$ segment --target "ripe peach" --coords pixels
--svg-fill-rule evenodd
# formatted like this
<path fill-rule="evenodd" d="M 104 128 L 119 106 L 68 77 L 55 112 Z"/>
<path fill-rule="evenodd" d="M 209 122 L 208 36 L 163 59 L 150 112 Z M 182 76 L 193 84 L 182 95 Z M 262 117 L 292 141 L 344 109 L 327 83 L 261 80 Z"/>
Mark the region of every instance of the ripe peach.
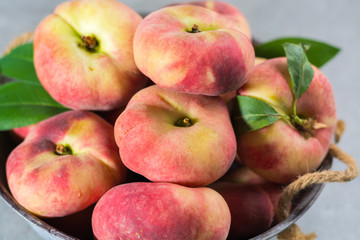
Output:
<path fill-rule="evenodd" d="M 133 55 L 133 37 L 136 29 L 142 18 L 139 14 L 122 3 L 114 0 L 80 0 L 61 3 L 52 14 L 43 19 L 36 29 L 34 39 L 34 61 L 36 72 L 42 85 L 56 101 L 69 108 L 79 110 L 108 110 L 124 106 L 134 93 L 146 85 L 147 80 L 136 67 Z"/>
<path fill-rule="evenodd" d="M 114 129 L 115 139 L 120 151 L 120 155 L 125 165 L 131 170 L 144 176 L 153 182 L 170 182 L 188 186 L 206 186 L 221 177 L 230 167 L 234 159 L 236 151 L 236 140 L 225 102 L 219 97 L 213 97 L 174 92 L 166 90 L 154 85 L 137 92 L 117 120 Z"/>
<path fill-rule="evenodd" d="M 336 109 L 334 96 L 331 85 L 324 74 L 314 66 L 314 75 L 311 83 L 308 89 L 297 101 L 297 113 L 301 118 L 305 119 L 310 123 L 317 122 L 324 126 L 319 128 L 312 129 L 313 125 L 307 129 L 283 118 L 281 118 L 271 125 L 261 129 L 240 134 L 237 138 L 238 144 L 237 150 L 241 161 L 262 177 L 270 181 L 287 184 L 299 176 L 316 169 L 320 164 L 327 153 L 333 134 L 336 122 Z M 293 95 L 289 84 L 291 83 L 286 58 L 278 58 L 267 60 L 255 67 L 248 81 L 238 92 L 239 95 L 252 96 L 264 101 L 273 106 L 280 115 L 291 117 L 293 113 Z"/>
<path fill-rule="evenodd" d="M 6 173 L 9 187 L 14 197 L 21 205 L 34 214 L 45 217 L 57 217 L 69 215 L 84 209 L 95 202 L 110 188 L 125 180 L 126 169 L 121 162 L 113 135 L 113 127 L 103 119 L 93 113 L 82 111 L 68 111 L 38 123 L 29 133 L 22 143 L 11 152 L 6 163 Z"/>
<path fill-rule="evenodd" d="M 119 185 L 111 189 L 99 200 L 94 209 L 92 220 L 93 231 L 96 238 L 100 240 L 125 239 L 129 240 L 134 239 L 142 239 L 146 240 L 161 239 L 184 240 L 191 240 L 195 239 L 200 240 L 225 240 L 228 234 L 230 223 L 230 213 L 227 205 L 223 198 L 215 191 L 209 188 L 204 187 L 198 188 L 191 188 L 169 183 L 147 183 L 139 182 Z"/>
<path fill-rule="evenodd" d="M 194 94 L 217 96 L 241 87 L 245 82 L 254 65 L 255 57 L 254 50 L 250 40 L 238 30 L 235 22 L 220 14 L 206 8 L 192 5 L 179 5 L 162 8 L 151 13 L 139 24 L 134 37 L 134 55 L 136 64 L 142 72 L 158 85 L 169 90 Z"/>

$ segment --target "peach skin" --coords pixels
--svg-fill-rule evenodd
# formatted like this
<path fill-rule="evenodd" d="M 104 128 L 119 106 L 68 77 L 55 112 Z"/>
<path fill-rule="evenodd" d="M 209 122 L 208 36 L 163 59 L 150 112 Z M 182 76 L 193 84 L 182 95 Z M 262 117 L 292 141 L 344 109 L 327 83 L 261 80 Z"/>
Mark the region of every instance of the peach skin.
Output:
<path fill-rule="evenodd" d="M 255 57 L 253 47 L 250 40 L 244 34 L 237 30 L 237 26 L 233 21 L 222 15 L 206 8 L 192 5 L 179 5 L 162 8 L 150 14 L 139 24 L 134 37 L 134 55 L 136 64 L 140 70 L 156 84 L 166 89 L 179 92 L 215 96 L 240 88 L 245 82 L 254 65 Z"/>
<path fill-rule="evenodd" d="M 126 169 L 120 159 L 113 135 L 113 127 L 94 113 L 82 111 L 68 111 L 38 123 L 29 133 L 22 143 L 11 152 L 6 163 L 6 174 L 10 190 L 14 197 L 21 205 L 34 214 L 44 217 L 62 217 L 83 210 L 98 200 L 110 188 L 124 181 L 126 176 Z"/>
<path fill-rule="evenodd" d="M 227 205 L 223 198 L 215 191 L 209 188 L 204 187 L 198 188 L 191 188 L 169 183 L 147 183 L 139 182 L 119 185 L 110 190 L 98 201 L 93 212 L 92 219 L 93 232 L 97 240 L 103 240 L 128 239 L 126 240 L 138 239 L 149 240 L 160 239 L 183 240 L 225 240 L 229 232 L 230 220 L 230 213 Z"/>
<path fill-rule="evenodd" d="M 236 140 L 225 102 L 219 97 L 213 97 L 174 92 L 166 90 L 155 85 L 144 89 L 135 94 L 117 120 L 114 129 L 115 139 L 120 151 L 120 155 L 125 165 L 131 170 L 144 176 L 153 182 L 170 182 L 188 186 L 205 186 L 213 182 L 225 174 L 234 160 L 236 149 Z"/>

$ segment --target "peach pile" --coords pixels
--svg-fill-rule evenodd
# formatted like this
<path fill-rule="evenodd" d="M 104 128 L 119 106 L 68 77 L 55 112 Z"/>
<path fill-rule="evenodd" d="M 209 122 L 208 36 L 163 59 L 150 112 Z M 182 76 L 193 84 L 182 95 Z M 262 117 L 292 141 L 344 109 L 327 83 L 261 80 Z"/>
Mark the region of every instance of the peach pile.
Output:
<path fill-rule="evenodd" d="M 76 0 L 62 3 L 37 26 L 34 41 L 34 64 L 40 82 L 52 97 L 71 110 L 15 132 L 26 131 L 24 139 L 8 157 L 6 170 L 9 187 L 15 199 L 30 212 L 46 218 L 67 216 L 95 205 L 92 215 L 92 230 L 96 239 L 132 239 L 215 240 L 248 238 L 265 231 L 276 223 L 276 208 L 283 184 L 288 184 L 298 176 L 317 169 L 328 150 L 336 119 L 335 101 L 330 84 L 324 75 L 316 68 L 312 83 L 307 91 L 297 101 L 298 114 L 303 119 L 315 119 L 322 123 L 322 127 L 306 131 L 298 124 L 281 119 L 261 129 L 240 134 L 236 132 L 230 109 L 231 102 L 239 96 L 250 96 L 268 103 L 283 115 L 291 115 L 294 102 L 286 58 L 258 59 L 255 65 L 255 55 L 248 23 L 241 11 L 227 3 L 207 1 L 166 6 L 151 13 L 143 19 L 138 13 L 116 0 Z"/>

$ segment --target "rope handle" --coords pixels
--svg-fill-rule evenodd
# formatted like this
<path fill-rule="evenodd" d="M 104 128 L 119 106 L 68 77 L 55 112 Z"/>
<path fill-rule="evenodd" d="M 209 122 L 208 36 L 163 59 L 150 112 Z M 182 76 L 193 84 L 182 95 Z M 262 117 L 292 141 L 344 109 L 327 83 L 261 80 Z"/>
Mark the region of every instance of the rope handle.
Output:
<path fill-rule="evenodd" d="M 326 170 L 304 174 L 284 188 L 279 200 L 277 212 L 277 215 L 280 221 L 286 219 L 289 215 L 289 207 L 294 197 L 302 190 L 316 184 L 332 182 L 346 182 L 355 179 L 359 173 L 358 164 L 354 158 L 343 151 L 337 146 L 335 144 L 331 144 L 329 148 L 329 154 L 334 158 L 336 158 L 348 166 L 347 170 L 341 171 Z M 279 240 L 312 240 L 316 238 L 316 233 L 304 234 L 296 224 L 293 224 L 277 235 Z M 336 124 L 335 135 L 335 142 L 339 141 L 345 129 L 345 123 L 341 120 Z"/>

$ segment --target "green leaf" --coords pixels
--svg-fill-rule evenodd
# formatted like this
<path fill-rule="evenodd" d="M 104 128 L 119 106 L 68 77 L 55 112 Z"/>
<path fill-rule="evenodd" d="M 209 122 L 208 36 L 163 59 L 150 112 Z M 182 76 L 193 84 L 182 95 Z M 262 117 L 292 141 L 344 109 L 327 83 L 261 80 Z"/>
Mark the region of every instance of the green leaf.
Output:
<path fill-rule="evenodd" d="M 33 62 L 33 43 L 27 43 L 22 45 L 21 45 L 14 49 L 9 53 L 1 58 L 0 59 L 0 70 L 1 74 L 7 77 L 17 80 L 31 82 L 40 85 L 40 83 L 36 74 Z"/>
<path fill-rule="evenodd" d="M 50 97 L 50 96 L 41 85 L 35 85 L 31 83 L 19 82 L 14 81 L 0 86 L 0 130 L 8 130 L 33 124 L 55 115 L 68 110 L 68 109 L 58 103 Z"/>
<path fill-rule="evenodd" d="M 238 114 L 236 114 L 234 119 L 235 129 L 236 129 L 240 126 L 235 126 L 237 125 L 246 124 L 247 131 L 252 131 L 260 129 L 270 125 L 276 121 L 281 117 L 274 108 L 267 103 L 263 101 L 253 97 L 247 96 L 242 96 L 238 95 L 236 99 L 237 105 Z M 239 128 L 237 132 L 242 132 L 243 129 L 239 130 Z"/>
<path fill-rule="evenodd" d="M 310 45 L 311 47 L 307 52 L 308 59 L 312 64 L 318 68 L 322 66 L 334 57 L 340 50 L 338 47 L 332 46 L 326 43 L 310 39 L 292 37 L 294 38 L 281 38 L 277 39 L 255 46 L 255 53 L 257 57 L 270 58 L 282 57 L 286 55 L 283 48 L 283 43 L 293 43 L 297 44 Z"/>
<path fill-rule="evenodd" d="M 299 99 L 302 94 L 307 90 L 313 78 L 314 72 L 310 62 L 308 60 L 303 48 L 300 44 L 286 43 L 283 46 L 286 54 L 288 66 L 289 73 L 291 78 L 292 85 L 292 89 L 295 99 Z"/>

